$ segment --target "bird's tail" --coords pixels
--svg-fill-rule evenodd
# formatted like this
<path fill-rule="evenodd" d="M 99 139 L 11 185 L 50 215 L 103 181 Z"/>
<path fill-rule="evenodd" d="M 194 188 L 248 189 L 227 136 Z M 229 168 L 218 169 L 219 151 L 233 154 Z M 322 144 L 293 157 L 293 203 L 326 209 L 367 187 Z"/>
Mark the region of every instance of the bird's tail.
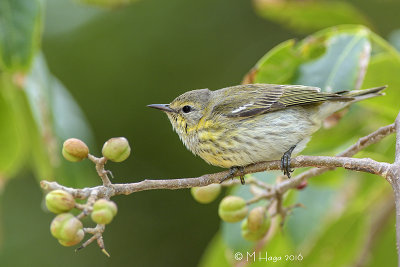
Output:
<path fill-rule="evenodd" d="M 344 96 L 345 97 L 349 97 L 354 99 L 350 101 L 353 102 L 357 102 L 366 99 L 378 96 L 381 96 L 385 94 L 382 92 L 386 87 L 387 89 L 387 85 L 384 86 L 377 87 L 366 89 L 361 90 L 357 90 L 347 91 L 338 92 L 336 93 Z"/>
<path fill-rule="evenodd" d="M 335 112 L 355 102 L 374 97 L 384 95 L 383 90 L 388 86 L 377 87 L 368 89 L 358 90 L 347 91 L 335 92 L 335 94 L 343 96 L 341 98 L 333 99 L 336 101 L 331 101 L 327 103 L 321 105 L 318 114 L 321 119 L 324 119 Z"/>

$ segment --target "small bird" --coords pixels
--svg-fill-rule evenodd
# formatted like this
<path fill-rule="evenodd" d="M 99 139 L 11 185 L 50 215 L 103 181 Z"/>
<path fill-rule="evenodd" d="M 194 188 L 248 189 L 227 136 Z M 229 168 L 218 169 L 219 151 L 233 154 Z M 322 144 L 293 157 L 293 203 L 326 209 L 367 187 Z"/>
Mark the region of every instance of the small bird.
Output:
<path fill-rule="evenodd" d="M 297 154 L 305 148 L 313 133 L 317 131 L 326 117 L 354 102 L 381 95 L 386 86 L 377 87 L 363 90 L 343 91 L 333 93 L 323 92 L 317 87 L 299 85 L 247 84 L 229 87 L 213 91 L 206 89 L 201 89 L 189 91 L 177 97 L 169 104 L 153 104 L 147 106 L 164 111 L 181 140 L 190 151 L 212 165 L 230 169 L 230 174 L 225 178 L 232 178 L 239 170 L 242 184 L 244 184 L 243 167 L 253 163 L 281 159 L 281 169 L 290 179 L 290 158 L 292 154 Z"/>

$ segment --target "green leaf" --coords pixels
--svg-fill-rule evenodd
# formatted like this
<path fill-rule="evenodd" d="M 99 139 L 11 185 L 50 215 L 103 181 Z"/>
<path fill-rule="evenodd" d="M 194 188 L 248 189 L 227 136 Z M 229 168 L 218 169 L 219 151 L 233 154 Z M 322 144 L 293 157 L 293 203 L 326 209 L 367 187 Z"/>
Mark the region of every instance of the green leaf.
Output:
<path fill-rule="evenodd" d="M 360 102 L 360 105 L 379 113 L 387 118 L 388 121 L 393 121 L 395 118 L 399 110 L 400 88 L 400 61 L 390 53 L 380 53 L 372 58 L 367 70 L 367 75 L 364 80 L 363 87 L 367 88 L 379 84 L 385 84 L 389 86 L 385 91 L 386 96 L 372 99 Z"/>
<path fill-rule="evenodd" d="M 358 249 L 362 246 L 366 239 L 365 231 L 367 230 L 365 217 L 362 212 L 352 212 L 343 216 L 322 232 L 319 239 L 314 241 L 312 250 L 310 254 L 304 256 L 304 259 L 302 263 L 305 266 L 344 266 L 351 263 L 358 255 Z"/>
<path fill-rule="evenodd" d="M 9 75 L 3 74 L 0 78 L 0 138 L 1 142 L 0 157 L 0 179 L 9 178 L 13 177 L 22 165 L 26 158 L 28 149 L 27 136 L 28 132 L 26 127 L 24 115 L 21 108 L 24 104 L 24 96 L 22 91 L 14 86 Z"/>
<path fill-rule="evenodd" d="M 400 29 L 397 29 L 390 33 L 390 34 L 388 38 L 389 43 L 395 48 L 399 51 L 400 51 Z"/>
<path fill-rule="evenodd" d="M 42 4 L 40 0 L 2 0 L 0 3 L 0 63 L 3 68 L 13 71 L 27 71 L 31 64 L 33 58 L 39 47 L 42 28 Z"/>
<path fill-rule="evenodd" d="M 294 40 L 289 40 L 280 44 L 267 53 L 263 58 L 261 58 L 254 68 L 255 72 L 253 75 L 255 75 L 254 83 L 266 83 L 266 82 L 279 84 L 283 84 L 293 79 L 297 69 L 301 62 L 301 58 L 297 54 L 294 48 L 295 42 Z"/>
<path fill-rule="evenodd" d="M 306 188 L 299 192 L 297 202 L 303 204 L 306 208 L 304 209 L 298 208 L 294 210 L 288 218 L 286 228 L 289 235 L 296 247 L 307 239 L 312 237 L 317 233 L 319 233 L 324 224 L 323 219 L 329 212 L 334 197 L 336 192 L 330 187 L 315 186 L 310 183 Z"/>
<path fill-rule="evenodd" d="M 227 249 L 219 233 L 217 233 L 210 242 L 207 247 L 200 261 L 199 266 L 200 267 L 222 267 L 226 266 L 227 267 L 231 266 L 227 260 L 226 255 L 226 251 Z"/>
<path fill-rule="evenodd" d="M 349 3 L 348 2 L 330 1 L 312 1 L 308 0 L 304 1 L 296 1 L 278 0 L 274 1 L 266 0 L 255 0 L 254 5 L 257 12 L 260 16 L 278 23 L 290 29 L 300 33 L 307 33 L 333 26 L 340 24 L 362 24 L 371 27 L 371 24 L 363 14 Z"/>
<path fill-rule="evenodd" d="M 395 219 L 394 212 L 393 215 L 384 226 L 383 224 L 378 231 L 380 231 L 378 238 L 374 242 L 371 253 L 369 255 L 369 259 L 367 259 L 367 263 L 365 266 L 371 267 L 378 266 L 395 266 L 399 263 L 397 259 L 398 257 L 396 250 L 396 233 L 394 225 L 396 224 Z"/>
<path fill-rule="evenodd" d="M 87 159 L 83 162 L 75 163 L 68 162 L 61 156 L 62 144 L 66 139 L 73 137 L 78 138 L 86 142 L 88 146 L 93 148 L 93 136 L 84 115 L 72 97 L 60 82 L 49 73 L 43 56 L 40 55 L 35 59 L 31 73 L 27 76 L 25 90 L 28 100 L 30 109 L 35 122 L 33 128 L 37 130 L 31 135 L 32 154 L 32 161 L 35 172 L 38 179 L 55 179 L 60 183 L 75 187 L 86 186 L 93 183 L 93 178 L 97 179 L 91 163 Z"/>
<path fill-rule="evenodd" d="M 366 67 L 368 63 L 369 54 L 371 46 L 366 36 L 365 30 L 355 34 L 349 34 L 343 33 L 335 35 L 326 40 L 326 53 L 317 59 L 304 63 L 300 65 L 298 77 L 294 82 L 296 84 L 304 84 L 319 87 L 324 91 L 335 91 L 350 90 L 359 87 L 364 76 Z"/>
<path fill-rule="evenodd" d="M 279 45 L 266 54 L 255 66 L 247 78 L 248 82 L 265 83 L 290 84 L 300 84 L 320 87 L 324 91 L 335 91 L 350 90 L 355 88 L 359 88 L 364 77 L 366 68 L 368 64 L 371 50 L 371 44 L 368 38 L 369 32 L 363 27 L 355 26 L 351 27 L 350 26 L 333 28 L 318 32 L 308 37 L 296 45 L 292 39 Z"/>
<path fill-rule="evenodd" d="M 305 239 L 302 250 L 310 252 L 304 255 L 304 260 L 303 264 L 306 266 L 319 266 L 325 264 L 332 266 L 347 266 L 353 264 L 366 244 L 367 236 L 371 233 L 370 224 L 374 220 L 377 215 L 376 209 L 376 204 L 387 198 L 390 193 L 390 189 L 384 186 L 376 176 L 368 174 L 349 173 L 346 176 L 346 181 L 338 191 L 333 207 L 328 209 L 322 227 L 315 237 Z M 330 259 L 329 255 L 337 255 Z"/>
<path fill-rule="evenodd" d="M 252 257 L 250 256 L 255 250 L 246 251 L 242 251 L 243 255 L 246 255 L 247 262 L 251 263 L 251 267 L 276 266 L 280 266 L 278 267 L 287 266 L 294 266 L 292 265 L 298 261 L 291 261 L 287 256 L 294 255 L 292 256 L 297 256 L 302 252 L 297 250 L 293 245 L 288 234 L 280 229 L 275 229 L 277 230 L 274 236 L 269 240 L 261 250 Z M 276 227 L 280 227 L 277 224 Z M 247 258 L 248 253 L 250 254 Z"/>

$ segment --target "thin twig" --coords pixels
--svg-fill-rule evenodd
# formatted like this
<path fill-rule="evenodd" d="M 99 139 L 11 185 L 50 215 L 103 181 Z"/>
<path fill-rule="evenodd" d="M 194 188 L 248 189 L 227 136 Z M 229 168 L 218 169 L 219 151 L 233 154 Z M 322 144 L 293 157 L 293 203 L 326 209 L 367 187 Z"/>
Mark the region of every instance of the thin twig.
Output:
<path fill-rule="evenodd" d="M 353 156 L 363 149 L 372 144 L 378 143 L 380 141 L 385 137 L 395 132 L 395 125 L 393 122 L 392 124 L 379 128 L 379 129 L 372 133 L 359 139 L 356 143 L 337 155 L 337 156 L 342 157 L 349 157 Z"/>
<path fill-rule="evenodd" d="M 368 146 L 372 144 L 378 143 L 380 141 L 385 137 L 395 132 L 395 123 L 388 125 L 380 128 L 374 132 L 366 136 L 362 137 L 354 144 L 342 152 L 335 156 L 342 157 L 351 157 Z M 330 170 L 332 170 L 335 168 L 313 168 L 300 174 L 293 178 L 298 185 L 305 179 L 320 175 Z"/>
<path fill-rule="evenodd" d="M 105 157 L 99 158 L 96 157 L 90 154 L 88 155 L 88 159 L 95 163 L 97 173 L 102 180 L 103 184 L 103 186 L 109 186 L 112 184 L 109 178 L 108 179 L 108 175 L 110 172 L 104 169 L 104 165 L 106 164 L 107 160 Z M 112 174 L 111 175 L 112 177 Z"/>
<path fill-rule="evenodd" d="M 254 197 L 247 201 L 246 202 L 247 205 L 252 205 L 250 204 L 256 203 L 263 199 L 267 199 L 272 197 L 274 195 L 270 193 L 264 193 L 266 194 L 261 194 Z"/>

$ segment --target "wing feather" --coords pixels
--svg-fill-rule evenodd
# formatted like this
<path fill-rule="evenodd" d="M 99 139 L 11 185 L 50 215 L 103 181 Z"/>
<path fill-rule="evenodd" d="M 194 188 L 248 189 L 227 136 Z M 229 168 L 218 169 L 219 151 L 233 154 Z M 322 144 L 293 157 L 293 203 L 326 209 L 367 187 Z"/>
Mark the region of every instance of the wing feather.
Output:
<path fill-rule="evenodd" d="M 213 112 L 224 115 L 228 117 L 248 117 L 275 111 L 283 109 L 291 106 L 306 105 L 316 103 L 321 103 L 327 101 L 350 101 L 354 99 L 338 94 L 322 92 L 319 88 L 299 85 L 286 85 L 264 84 L 249 84 L 225 88 L 215 91 L 216 97 L 213 99 L 218 99 L 220 102 L 214 103 Z"/>

